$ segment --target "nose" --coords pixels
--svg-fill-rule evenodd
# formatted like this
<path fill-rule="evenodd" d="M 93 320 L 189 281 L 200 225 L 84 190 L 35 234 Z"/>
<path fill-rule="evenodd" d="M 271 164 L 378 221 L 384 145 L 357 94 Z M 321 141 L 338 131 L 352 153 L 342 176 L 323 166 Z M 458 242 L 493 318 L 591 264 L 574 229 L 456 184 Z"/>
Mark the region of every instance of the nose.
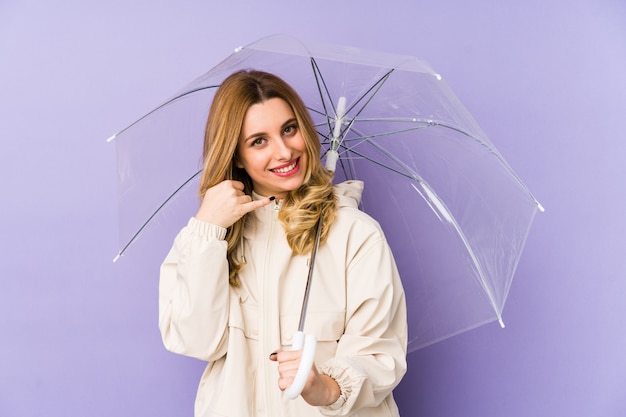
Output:
<path fill-rule="evenodd" d="M 292 153 L 291 149 L 286 141 L 282 137 L 278 137 L 273 140 L 273 152 L 276 159 L 280 161 L 290 161 L 292 158 Z"/>

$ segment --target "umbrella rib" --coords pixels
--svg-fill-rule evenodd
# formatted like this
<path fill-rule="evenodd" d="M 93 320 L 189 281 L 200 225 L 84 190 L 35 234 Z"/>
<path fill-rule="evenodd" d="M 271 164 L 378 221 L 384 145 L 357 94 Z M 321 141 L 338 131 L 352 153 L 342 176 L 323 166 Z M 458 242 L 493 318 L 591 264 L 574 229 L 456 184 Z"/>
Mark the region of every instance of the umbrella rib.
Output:
<path fill-rule="evenodd" d="M 351 107 L 346 110 L 345 115 L 351 111 L 365 99 L 367 99 L 347 125 L 340 133 L 340 137 L 344 137 L 346 133 L 350 130 L 352 126 L 359 116 L 369 104 L 391 75 L 394 70 L 393 68 L 388 71 L 375 82 L 353 103 Z M 336 112 L 329 90 L 315 58 L 311 57 L 311 63 L 321 101 L 322 103 L 323 113 L 308 106 L 309 110 L 325 117 L 326 125 L 330 133 L 332 130 L 331 121 L 326 103 L 325 97 L 327 97 L 333 112 Z M 327 139 L 329 138 L 324 135 Z"/>
<path fill-rule="evenodd" d="M 316 82 L 322 105 L 324 111 L 325 112 L 321 113 L 317 110 L 316 112 L 325 116 L 327 126 L 330 133 L 332 130 L 331 123 L 327 108 L 326 103 L 322 89 L 322 85 L 323 85 L 325 91 L 334 113 L 335 111 L 334 104 L 330 98 L 330 93 L 328 89 L 327 85 L 316 62 L 315 58 L 311 57 L 311 63 Z M 320 86 L 320 80 L 322 84 Z"/>
<path fill-rule="evenodd" d="M 358 98 L 350 108 L 346 110 L 346 114 L 351 111 L 363 100 L 369 95 L 368 99 L 362 107 L 358 111 L 352 119 L 353 120 L 357 119 L 359 114 L 363 111 L 382 87 L 389 78 L 394 70 L 393 68 L 386 73 L 379 79 L 367 90 Z"/>
<path fill-rule="evenodd" d="M 410 128 L 404 129 L 400 129 L 386 132 L 382 132 L 375 134 L 371 135 L 367 135 L 363 134 L 357 130 L 352 129 L 352 131 L 360 135 L 358 136 L 348 139 L 344 139 L 344 142 L 355 142 L 357 141 L 362 142 L 366 142 L 370 143 L 370 139 L 381 137 L 390 136 L 402 133 L 410 132 L 418 130 L 428 128 L 434 125 L 429 124 L 427 125 L 422 125 Z"/>
<path fill-rule="evenodd" d="M 147 113 L 123 129 L 119 131 L 107 139 L 107 142 L 110 142 L 116 139 L 116 137 L 120 135 L 160 109 L 179 99 L 196 92 L 219 87 L 219 85 L 210 85 L 208 86 L 195 88 L 175 96 L 171 98 Z"/>
<path fill-rule="evenodd" d="M 427 201 L 433 202 L 430 205 L 432 209 L 438 211 L 448 222 L 457 233 L 460 239 L 467 251 L 478 274 L 479 280 L 482 287 L 485 292 L 501 326 L 505 328 L 500 309 L 497 304 L 494 295 L 479 261 L 472 247 L 453 214 L 448 209 L 443 201 L 439 198 L 435 192 L 424 180 L 418 182 L 427 195 Z M 413 183 L 412 186 L 417 192 L 421 194 Z"/>
<path fill-rule="evenodd" d="M 400 133 L 408 132 L 424 128 L 437 126 L 453 130 L 473 140 L 492 154 L 516 181 L 526 192 L 541 212 L 545 210 L 541 204 L 532 193 L 525 185 L 519 177 L 502 157 L 489 143 L 477 137 L 454 125 L 428 119 L 402 118 L 397 118 L 387 119 L 383 118 L 373 119 L 359 119 L 353 118 L 348 127 L 351 131 L 357 133 L 358 136 L 350 139 L 343 139 L 342 142 L 352 142 L 359 141 L 374 144 L 370 139 L 378 137 L 389 136 Z M 425 125 L 407 129 L 401 129 L 393 131 L 379 133 L 372 135 L 365 135 L 361 132 L 353 127 L 355 121 L 389 121 L 404 122 L 425 123 Z M 353 148 L 348 148 L 342 144 L 342 149 L 353 151 Z M 320 133 L 324 138 L 328 139 L 328 137 Z M 345 134 L 342 131 L 342 136 Z"/>
<path fill-rule="evenodd" d="M 174 197 L 188 184 L 200 174 L 202 171 L 201 169 L 189 178 L 181 185 L 169 196 L 162 202 L 159 206 L 148 218 L 126 244 L 119 252 L 117 256 L 115 257 L 114 262 L 117 261 L 137 238 L 147 226 L 153 219 L 170 200 Z"/>
<path fill-rule="evenodd" d="M 351 131 L 356 133 L 360 136 L 342 140 L 347 142 L 362 141 L 366 141 L 370 143 L 369 139 L 377 137 L 388 136 L 399 133 L 403 133 L 424 128 L 437 126 L 453 130 L 471 139 L 483 147 L 499 161 L 504 168 L 526 192 L 541 212 L 545 210 L 541 204 L 499 153 L 487 142 L 454 125 L 441 122 L 429 119 L 403 118 L 372 118 L 368 119 L 353 119 L 350 125 Z M 378 133 L 373 135 L 364 135 L 358 130 L 352 127 L 355 121 L 372 121 L 423 123 L 426 124 L 413 128 Z M 322 135 L 327 139 L 326 135 Z"/>
<path fill-rule="evenodd" d="M 403 176 L 407 178 L 417 180 L 414 174 L 406 173 L 385 164 L 379 161 L 365 155 L 353 149 L 347 148 L 342 146 L 344 151 L 352 153 L 356 156 L 393 172 Z M 344 161 L 346 158 L 339 158 L 339 162 Z M 348 158 L 346 159 L 354 159 L 352 158 Z"/>
<path fill-rule="evenodd" d="M 392 160 L 412 174 L 411 178 L 415 180 L 427 194 L 427 201 L 432 201 L 431 207 L 441 214 L 456 231 L 468 253 L 475 267 L 482 285 L 502 327 L 504 327 L 501 315 L 492 291 L 488 284 L 485 274 L 473 249 L 455 218 L 445 204 L 423 178 L 422 178 L 409 167 L 396 157 L 374 142 L 367 140 L 371 145 Z M 413 184 L 413 188 L 419 192 L 416 186 Z"/>
<path fill-rule="evenodd" d="M 375 95 L 379 92 L 382 87 L 389 78 L 394 70 L 395 69 L 391 69 L 371 86 L 368 90 L 363 93 L 360 98 L 355 101 L 355 102 L 350 108 L 346 110 L 346 114 L 353 110 L 362 100 L 368 97 L 365 103 L 360 108 L 344 129 L 341 132 L 340 137 L 344 138 L 346 134 L 351 130 L 354 123 L 358 118 L 358 117 L 370 103 L 373 99 Z"/>

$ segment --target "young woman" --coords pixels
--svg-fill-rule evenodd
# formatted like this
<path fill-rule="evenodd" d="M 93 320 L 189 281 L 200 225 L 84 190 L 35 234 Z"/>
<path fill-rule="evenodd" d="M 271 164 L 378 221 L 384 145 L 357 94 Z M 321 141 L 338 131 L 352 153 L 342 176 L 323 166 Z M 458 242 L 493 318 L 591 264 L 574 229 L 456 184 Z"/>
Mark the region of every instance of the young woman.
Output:
<path fill-rule="evenodd" d="M 357 209 L 363 185 L 357 181 L 332 186 L 332 174 L 321 165 L 319 140 L 309 114 L 296 92 L 279 77 L 259 71 L 238 71 L 227 78 L 216 93 L 208 119 L 204 147 L 204 169 L 200 189 L 202 202 L 197 213 L 179 233 L 161 268 L 159 323 L 165 347 L 174 352 L 208 361 L 197 392 L 195 416 L 272 417 L 302 417 L 326 415 L 357 416 L 399 416 L 392 392 L 405 373 L 407 334 L 405 300 L 402 286 L 391 251 L 377 222 Z M 298 324 L 308 271 L 308 264 L 320 219 L 322 226 L 304 331 L 318 338 L 315 360 L 300 397 L 290 401 L 284 393 L 294 380 L 303 351 L 290 349 Z"/>

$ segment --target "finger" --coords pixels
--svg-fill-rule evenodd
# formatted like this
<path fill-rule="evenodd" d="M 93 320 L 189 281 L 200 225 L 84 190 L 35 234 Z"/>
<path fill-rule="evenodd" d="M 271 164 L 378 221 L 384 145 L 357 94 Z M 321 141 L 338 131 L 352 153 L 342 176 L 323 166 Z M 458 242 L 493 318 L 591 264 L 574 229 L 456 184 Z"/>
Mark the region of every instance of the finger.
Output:
<path fill-rule="evenodd" d="M 236 198 L 238 203 L 240 204 L 244 204 L 248 203 L 252 201 L 252 197 L 250 195 L 246 194 L 241 191 L 236 191 L 237 195 L 234 197 Z"/>
<path fill-rule="evenodd" d="M 283 352 L 281 349 L 277 349 L 269 355 L 269 359 L 273 361 L 278 361 L 278 355 L 282 353 Z"/>
<path fill-rule="evenodd" d="M 243 183 L 243 182 L 235 180 L 227 180 L 224 182 L 227 182 L 233 188 L 237 190 L 243 191 L 245 187 Z"/>
<path fill-rule="evenodd" d="M 255 200 L 242 204 L 242 207 L 244 214 L 247 213 L 251 212 L 257 209 L 268 205 L 276 199 L 272 196 L 273 197 L 266 198 L 259 200 Z"/>
<path fill-rule="evenodd" d="M 284 351 L 280 350 L 275 351 L 278 355 L 278 361 L 281 362 L 294 361 L 298 361 L 300 360 L 302 351 L 300 350 L 286 350 Z"/>
<path fill-rule="evenodd" d="M 299 371 L 300 361 L 289 361 L 287 362 L 279 363 L 278 369 L 279 375 L 278 385 L 281 390 L 285 390 L 293 384 Z M 307 383 L 308 386 L 310 380 L 314 377 L 313 373 L 313 369 L 308 370 Z"/>
<path fill-rule="evenodd" d="M 276 359 L 278 363 L 278 371 L 284 378 L 289 376 L 294 377 L 297 372 L 300 365 L 301 355 L 301 351 L 285 351 L 281 352 L 277 352 Z"/>

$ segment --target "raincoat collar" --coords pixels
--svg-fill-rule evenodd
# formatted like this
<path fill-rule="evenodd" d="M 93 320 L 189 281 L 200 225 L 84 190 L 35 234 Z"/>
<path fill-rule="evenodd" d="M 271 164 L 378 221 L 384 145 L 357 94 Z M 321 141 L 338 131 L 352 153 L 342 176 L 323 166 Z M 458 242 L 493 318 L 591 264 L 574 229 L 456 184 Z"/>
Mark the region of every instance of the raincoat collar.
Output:
<path fill-rule="evenodd" d="M 364 185 L 363 181 L 355 180 L 350 180 L 334 185 L 334 191 L 336 196 L 338 197 L 339 207 L 353 207 L 357 208 L 360 203 Z M 267 212 L 274 211 L 276 206 L 280 207 L 282 200 L 276 203 L 268 205 L 256 210 L 258 211 Z M 252 191 L 252 196 L 253 200 L 259 200 L 267 198 Z"/>

